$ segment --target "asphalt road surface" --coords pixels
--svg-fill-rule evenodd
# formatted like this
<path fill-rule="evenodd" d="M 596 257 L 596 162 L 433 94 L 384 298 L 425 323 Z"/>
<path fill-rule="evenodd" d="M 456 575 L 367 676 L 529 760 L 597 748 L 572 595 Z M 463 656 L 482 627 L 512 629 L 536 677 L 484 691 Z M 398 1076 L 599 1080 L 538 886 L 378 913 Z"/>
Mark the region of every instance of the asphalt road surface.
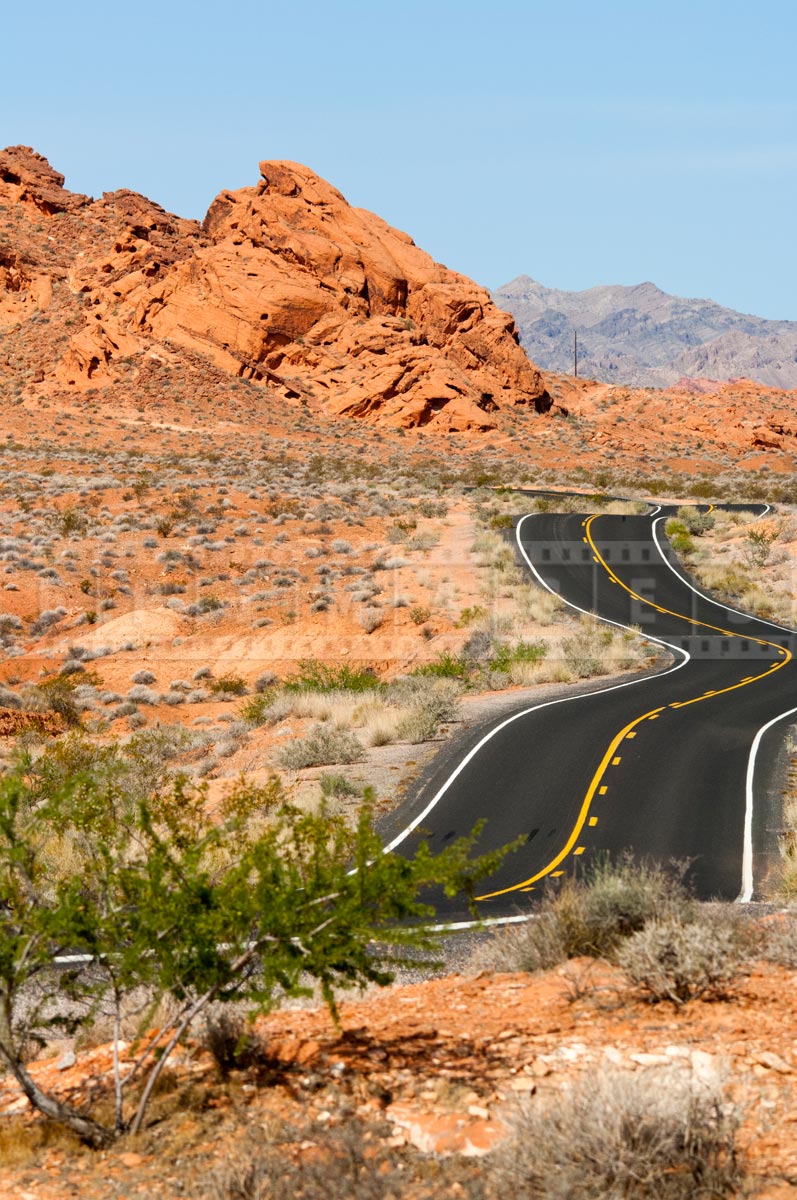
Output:
<path fill-rule="evenodd" d="M 682 572 L 663 535 L 668 509 L 646 516 L 535 514 L 521 518 L 515 531 L 518 549 L 529 569 L 531 586 L 547 586 L 574 607 L 621 626 L 632 626 L 669 648 L 674 665 L 602 690 L 531 706 L 478 731 L 454 758 L 443 753 L 419 794 L 392 817 L 388 847 L 410 854 L 423 836 L 436 851 L 486 817 L 480 848 L 500 847 L 522 835 L 524 843 L 481 888 L 479 914 L 488 919 L 526 911 L 549 878 L 572 872 L 598 854 L 615 857 L 626 851 L 660 860 L 690 859 L 692 883 L 699 898 L 752 899 L 769 863 L 774 819 L 773 765 L 790 714 L 797 713 L 797 634 L 726 607 L 701 594 Z M 440 920 L 465 919 L 462 900 L 434 897 Z"/>

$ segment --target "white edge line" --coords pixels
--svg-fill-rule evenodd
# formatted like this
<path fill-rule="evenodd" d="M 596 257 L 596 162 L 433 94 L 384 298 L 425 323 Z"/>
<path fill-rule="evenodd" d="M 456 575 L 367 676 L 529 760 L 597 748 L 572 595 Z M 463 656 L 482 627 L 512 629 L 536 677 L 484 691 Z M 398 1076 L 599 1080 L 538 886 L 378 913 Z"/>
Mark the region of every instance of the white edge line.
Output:
<path fill-rule="evenodd" d="M 754 889 L 752 830 L 754 807 L 754 778 L 757 753 L 764 734 L 773 726 L 790 715 L 797 713 L 797 707 L 782 713 L 772 719 L 758 730 L 751 746 L 746 775 L 745 792 L 745 815 L 743 837 L 742 881 L 737 903 L 750 903 Z M 653 534 L 657 549 L 663 561 L 682 583 L 695 594 L 715 606 L 737 614 L 783 632 L 794 633 L 786 627 L 780 626 L 749 613 L 745 613 L 706 595 L 690 583 L 672 564 L 665 555 L 658 538 L 656 527 L 664 518 L 657 518 L 653 523 Z M 766 511 L 770 511 L 770 505 L 765 505 Z"/>
<path fill-rule="evenodd" d="M 594 691 L 586 691 L 576 696 L 563 696 L 557 700 L 551 700 L 522 709 L 520 713 L 515 713 L 490 730 L 468 753 L 456 767 L 431 799 L 424 810 L 383 848 L 383 853 L 389 854 L 408 837 L 441 801 L 455 780 L 488 742 L 509 725 L 525 716 L 545 708 L 551 708 L 557 704 L 566 704 L 593 696 L 605 696 L 608 692 L 628 688 L 652 678 L 663 678 L 674 671 L 680 671 L 692 657 L 687 651 L 659 637 L 653 637 L 643 634 L 632 626 L 604 617 L 573 604 L 554 591 L 535 568 L 520 539 L 521 526 L 529 517 L 539 515 L 528 512 L 522 517 L 515 528 L 515 540 L 520 551 L 534 577 L 546 590 L 573 609 L 608 625 L 615 625 L 617 629 L 627 629 L 643 641 L 656 643 L 682 656 L 682 661 L 655 676 L 646 676 L 641 679 L 629 679 L 627 683 L 620 683 Z M 441 925 L 438 929 L 476 929 L 490 920 L 474 920 L 474 922 L 458 922 L 453 925 Z M 492 920 L 491 924 L 509 924 L 529 917 L 499 917 Z"/>
<path fill-rule="evenodd" d="M 742 884 L 737 903 L 749 903 L 752 899 L 754 887 L 753 868 L 752 828 L 754 807 L 754 778 L 757 753 L 764 734 L 772 727 L 782 720 L 797 713 L 797 706 L 780 714 L 759 729 L 751 746 L 746 776 L 746 797 L 744 831 Z"/>
<path fill-rule="evenodd" d="M 670 518 L 659 517 L 654 520 L 652 528 L 654 541 L 661 558 L 664 563 L 679 580 L 683 584 L 694 593 L 712 605 L 768 626 L 785 633 L 794 633 L 789 628 L 766 620 L 755 615 L 735 608 L 702 592 L 691 584 L 672 564 L 664 553 L 658 537 L 656 526 L 661 522 Z"/>

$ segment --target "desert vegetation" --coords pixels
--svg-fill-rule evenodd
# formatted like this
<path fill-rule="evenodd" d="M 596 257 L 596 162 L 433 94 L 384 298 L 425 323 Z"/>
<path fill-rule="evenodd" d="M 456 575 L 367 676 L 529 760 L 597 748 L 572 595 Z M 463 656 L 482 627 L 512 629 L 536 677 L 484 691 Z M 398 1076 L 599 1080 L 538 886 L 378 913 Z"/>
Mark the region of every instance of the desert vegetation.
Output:
<path fill-rule="evenodd" d="M 260 1012 L 316 983 L 335 1017 L 341 988 L 387 983 L 410 949 L 429 951 L 435 941 L 425 927 L 434 910 L 421 896 L 433 884 L 452 894 L 464 890 L 472 897 L 475 883 L 494 868 L 502 855 L 472 857 L 479 830 L 433 857 L 423 846 L 411 861 L 382 853 L 366 798 L 355 830 L 325 810 L 305 815 L 288 805 L 276 778 L 263 788 L 240 781 L 211 820 L 203 790 L 190 789 L 184 777 L 166 778 L 145 735 L 123 752 L 114 747 L 99 750 L 75 736 L 36 757 L 23 757 L 0 779 L 0 1012 L 0 1058 L 34 1108 L 96 1148 L 141 1128 L 149 1102 L 173 1052 L 212 1005 L 237 1000 Z M 29 1046 L 62 1031 L 74 1035 L 92 1028 L 100 1012 L 109 1016 L 113 1032 L 113 1116 L 109 1120 L 67 1104 L 39 1086 L 26 1067 Z M 134 1028 L 132 1057 L 122 1043 L 123 1021 Z M 148 1030 L 156 1012 L 160 1016 L 154 1033 Z"/>

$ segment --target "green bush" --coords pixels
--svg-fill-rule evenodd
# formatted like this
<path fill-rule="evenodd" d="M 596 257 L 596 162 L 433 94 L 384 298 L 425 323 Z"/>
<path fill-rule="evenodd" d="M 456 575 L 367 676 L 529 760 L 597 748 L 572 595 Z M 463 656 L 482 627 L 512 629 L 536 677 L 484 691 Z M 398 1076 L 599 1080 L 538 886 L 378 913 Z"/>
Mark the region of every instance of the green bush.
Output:
<path fill-rule="evenodd" d="M 252 728 L 260 727 L 269 721 L 269 712 L 274 700 L 274 692 L 266 692 L 254 695 L 243 703 L 238 710 L 238 714 L 245 723 Z"/>
<path fill-rule="evenodd" d="M 415 669 L 413 674 L 423 676 L 464 680 L 468 679 L 470 673 L 468 665 L 460 656 L 456 656 L 445 650 L 434 660 Z"/>
<path fill-rule="evenodd" d="M 490 669 L 503 673 L 508 673 L 514 664 L 523 663 L 530 663 L 534 664 L 540 662 L 545 658 L 547 651 L 547 645 L 544 640 L 538 639 L 532 642 L 518 642 L 513 646 L 507 643 L 499 643 L 494 648 L 494 653 L 489 663 Z"/>
<path fill-rule="evenodd" d="M 62 763 L 61 782 L 35 774 L 30 759 L 19 760 L 0 782 L 0 1059 L 35 1108 L 97 1148 L 140 1129 L 162 1072 L 193 1024 L 215 1005 L 238 1001 L 251 1012 L 265 1012 L 279 997 L 307 995 L 314 981 L 335 1016 L 335 989 L 390 982 L 394 965 L 417 961 L 417 950 L 430 951 L 435 937 L 428 930 L 434 909 L 419 897 L 436 888 L 473 897 L 476 883 L 498 867 L 504 852 L 471 858 L 478 830 L 433 856 L 423 844 L 413 859 L 383 853 L 366 801 L 355 829 L 325 809 L 304 814 L 285 803 L 277 780 L 263 788 L 243 783 L 226 796 L 212 818 L 206 812 L 206 795 L 179 778 L 150 796 L 131 797 L 107 751 L 90 749 L 72 742 L 77 771 Z M 141 1019 L 133 1071 L 114 1053 L 112 1119 L 102 1117 L 107 1097 L 84 1096 L 79 1109 L 32 1077 L 26 1064 L 31 1044 L 89 1028 L 101 1008 L 111 1019 L 117 1050 L 123 1016 L 136 996 Z M 68 972 L 53 967 L 53 957 L 67 949 L 74 960 Z M 160 1028 L 152 1035 L 152 1014 L 162 1002 Z M 52 868 L 60 846 L 59 870 Z M 221 1039 L 229 1052 L 228 1030 Z"/>
<path fill-rule="evenodd" d="M 322 663 L 315 659 L 300 660 L 298 671 L 284 681 L 283 687 L 286 691 L 293 692 L 304 690 L 324 693 L 342 690 L 361 692 L 377 689 L 382 685 L 373 667 L 353 668 L 345 664 L 336 666 Z"/>
<path fill-rule="evenodd" d="M 215 694 L 225 694 L 237 696 L 242 696 L 246 694 L 247 690 L 247 685 L 245 680 L 241 677 L 234 674 L 226 674 L 218 679 L 211 681 L 210 686 L 211 692 Z"/>

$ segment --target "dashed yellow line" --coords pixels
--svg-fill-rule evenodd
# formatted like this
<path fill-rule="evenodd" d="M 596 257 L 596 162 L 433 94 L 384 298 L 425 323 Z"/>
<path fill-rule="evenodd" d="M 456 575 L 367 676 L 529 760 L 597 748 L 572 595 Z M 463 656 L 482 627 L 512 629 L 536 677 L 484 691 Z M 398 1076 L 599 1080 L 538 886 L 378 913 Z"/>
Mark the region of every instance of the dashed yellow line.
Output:
<path fill-rule="evenodd" d="M 622 729 L 611 741 L 590 783 L 570 835 L 564 847 L 548 865 L 527 880 L 480 896 L 476 900 L 487 900 L 519 890 L 532 891 L 535 882 L 548 875 L 555 879 L 565 873 L 559 866 L 571 852 L 578 857 L 585 852 L 586 846 L 576 844 L 588 818 L 590 826 L 595 826 L 599 818 L 590 815 L 589 810 L 595 795 L 606 795 L 608 786 L 599 784 L 608 767 L 619 765 L 622 758 L 614 754 L 623 739 L 636 737 L 636 726 L 646 720 L 657 720 L 665 709 L 664 705 L 636 718 Z M 663 607 L 636 593 L 615 575 L 602 556 L 592 537 L 591 528 L 596 516 L 591 516 L 585 521 L 586 535 L 583 539 L 593 550 L 593 561 L 601 565 L 612 582 L 618 584 L 633 598 L 664 615 L 670 615 L 691 625 L 720 633 L 726 637 L 744 639 L 745 635 L 707 623 Z M 736 684 L 704 693 L 690 700 L 670 703 L 665 708 L 678 709 L 733 691 L 765 678 L 790 662 L 792 658 L 791 652 L 775 643 L 747 636 L 746 640 L 755 642 L 760 646 L 773 648 L 783 657 L 759 675 L 747 676 Z"/>

